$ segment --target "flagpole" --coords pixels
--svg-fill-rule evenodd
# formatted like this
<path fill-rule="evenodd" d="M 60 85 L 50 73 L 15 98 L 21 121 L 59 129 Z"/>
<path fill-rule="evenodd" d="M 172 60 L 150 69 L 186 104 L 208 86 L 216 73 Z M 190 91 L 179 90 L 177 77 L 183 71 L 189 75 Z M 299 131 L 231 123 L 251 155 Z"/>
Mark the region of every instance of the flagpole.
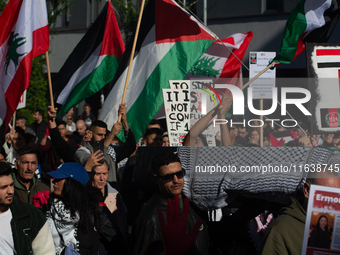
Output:
<path fill-rule="evenodd" d="M 249 81 L 244 85 L 242 86 L 241 90 L 245 90 L 244 89 L 258 78 L 269 69 L 274 66 L 276 62 L 272 62 L 272 63 L 268 65 L 268 66 L 255 76 Z"/>
<path fill-rule="evenodd" d="M 122 100 L 122 105 L 125 101 L 126 93 L 129 79 L 132 63 L 135 51 L 135 49 L 139 32 L 140 25 L 143 12 L 144 8 L 145 0 L 143 0 L 141 4 L 141 6 L 138 20 L 135 35 L 133 45 L 131 53 L 129 65 L 126 79 L 125 84 Z M 118 118 L 118 122 L 122 121 L 121 120 L 121 115 L 119 115 Z"/>
<path fill-rule="evenodd" d="M 50 70 L 49 60 L 48 51 L 45 52 L 46 58 L 46 64 L 47 68 L 48 80 L 49 85 L 50 99 L 52 108 L 54 108 L 53 92 L 52 87 L 51 77 Z"/>

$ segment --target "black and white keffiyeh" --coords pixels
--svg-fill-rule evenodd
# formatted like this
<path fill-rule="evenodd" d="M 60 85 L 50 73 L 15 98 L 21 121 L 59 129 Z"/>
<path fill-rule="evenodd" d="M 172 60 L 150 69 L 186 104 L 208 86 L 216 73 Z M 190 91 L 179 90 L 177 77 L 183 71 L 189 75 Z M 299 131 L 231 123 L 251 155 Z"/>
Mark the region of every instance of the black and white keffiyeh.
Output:
<path fill-rule="evenodd" d="M 329 161 L 340 162 L 338 154 L 335 158 L 333 152 L 325 148 L 285 147 L 264 147 L 260 148 L 252 147 L 178 147 L 178 155 L 181 161 L 182 167 L 186 170 L 185 183 L 183 188 L 183 192 L 195 205 L 204 210 L 215 209 L 221 208 L 227 206 L 238 194 L 243 196 L 252 197 L 278 202 L 284 202 L 302 188 L 302 187 L 308 172 L 299 171 L 305 167 L 310 168 L 317 165 L 331 163 Z M 266 166 L 276 167 L 287 171 L 278 171 L 242 172 L 246 166 L 249 169 L 254 166 L 261 170 Z M 218 172 L 217 168 L 230 167 L 234 167 L 235 172 L 225 171 Z M 215 170 L 213 173 L 209 170 Z M 210 169 L 207 167 L 215 167 Z"/>
<path fill-rule="evenodd" d="M 54 197 L 50 210 L 48 217 L 48 221 L 51 231 L 57 255 L 60 255 L 64 248 L 70 244 L 72 244 L 74 248 L 78 251 L 79 243 L 76 239 L 77 233 L 77 226 L 79 222 L 80 218 L 79 213 L 76 213 L 75 217 L 72 217 L 69 209 L 66 209 L 64 203 L 60 200 Z M 60 235 L 62 236 L 63 240 L 61 240 Z"/>

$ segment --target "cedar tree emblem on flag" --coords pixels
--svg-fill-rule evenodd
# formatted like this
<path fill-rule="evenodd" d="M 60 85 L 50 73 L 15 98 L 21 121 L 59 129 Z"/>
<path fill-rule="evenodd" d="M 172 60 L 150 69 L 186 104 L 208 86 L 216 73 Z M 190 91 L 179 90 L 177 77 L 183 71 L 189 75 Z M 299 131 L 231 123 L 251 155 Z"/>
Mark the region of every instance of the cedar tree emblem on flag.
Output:
<path fill-rule="evenodd" d="M 24 40 L 27 38 L 23 37 L 15 38 L 20 34 L 16 33 L 14 36 L 12 31 L 8 41 L 8 46 L 10 47 L 7 53 L 6 58 L 6 64 L 5 62 L 6 69 L 5 73 L 7 76 L 7 71 L 10 61 L 12 60 L 15 66 L 15 69 L 17 69 L 19 57 L 24 55 L 28 52 L 20 54 L 17 51 L 17 49 L 21 46 L 27 42 L 22 40 Z"/>

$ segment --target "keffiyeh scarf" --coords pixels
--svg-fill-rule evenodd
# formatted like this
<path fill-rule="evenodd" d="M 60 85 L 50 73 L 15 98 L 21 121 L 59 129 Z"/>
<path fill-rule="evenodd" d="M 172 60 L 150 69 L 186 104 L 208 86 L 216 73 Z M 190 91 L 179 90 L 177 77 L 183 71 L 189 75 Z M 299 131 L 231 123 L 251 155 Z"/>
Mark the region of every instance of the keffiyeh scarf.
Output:
<path fill-rule="evenodd" d="M 75 217 L 72 217 L 69 209 L 66 209 L 64 204 L 60 199 L 55 198 L 52 203 L 48 217 L 48 222 L 50 226 L 53 239 L 57 255 L 60 255 L 64 248 L 70 244 L 72 244 L 74 248 L 78 251 L 79 243 L 76 239 L 77 233 L 77 227 L 80 217 L 78 213 L 76 213 Z M 62 236 L 63 240 L 61 240 L 60 235 Z"/>

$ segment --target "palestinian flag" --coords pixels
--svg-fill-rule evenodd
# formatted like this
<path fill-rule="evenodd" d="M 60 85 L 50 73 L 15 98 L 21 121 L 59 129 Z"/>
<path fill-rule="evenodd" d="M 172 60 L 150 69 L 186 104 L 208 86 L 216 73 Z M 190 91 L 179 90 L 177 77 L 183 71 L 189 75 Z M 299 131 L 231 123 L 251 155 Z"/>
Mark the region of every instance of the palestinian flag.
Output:
<path fill-rule="evenodd" d="M 281 44 L 281 48 L 279 53 L 273 61 L 278 63 L 289 64 L 305 50 L 305 42 L 313 42 L 318 43 L 327 42 L 339 18 L 339 8 L 340 0 L 302 0 L 293 10 L 287 22 Z"/>
<path fill-rule="evenodd" d="M 45 0 L 10 0 L 1 14 L 0 19 L 0 99 L 0 118 L 4 120 L 6 128 L 18 105 L 21 96 L 29 86 L 29 82 L 33 58 L 47 51 L 49 46 L 49 35 L 46 2 Z"/>
<path fill-rule="evenodd" d="M 69 109 L 100 90 L 107 84 L 112 81 L 125 48 L 116 19 L 110 0 L 105 5 L 102 11 L 93 24 L 72 52 L 59 72 L 53 87 L 54 97 L 57 103 L 63 105 L 58 113 L 58 116 L 65 114 Z"/>
<path fill-rule="evenodd" d="M 137 140 L 141 137 L 150 120 L 154 117 L 163 104 L 162 89 L 169 88 L 168 80 L 182 80 L 201 56 L 211 44 L 215 41 L 214 34 L 210 32 L 204 27 L 193 17 L 183 9 L 173 0 L 150 0 L 144 11 L 132 66 L 125 100 L 128 111 L 127 116 L 130 126 L 135 135 Z M 111 128 L 113 124 L 118 118 L 118 107 L 122 99 L 127 73 L 130 56 L 133 42 L 131 40 L 112 83 L 113 86 L 105 102 L 100 114 L 99 119 L 103 120 Z"/>

